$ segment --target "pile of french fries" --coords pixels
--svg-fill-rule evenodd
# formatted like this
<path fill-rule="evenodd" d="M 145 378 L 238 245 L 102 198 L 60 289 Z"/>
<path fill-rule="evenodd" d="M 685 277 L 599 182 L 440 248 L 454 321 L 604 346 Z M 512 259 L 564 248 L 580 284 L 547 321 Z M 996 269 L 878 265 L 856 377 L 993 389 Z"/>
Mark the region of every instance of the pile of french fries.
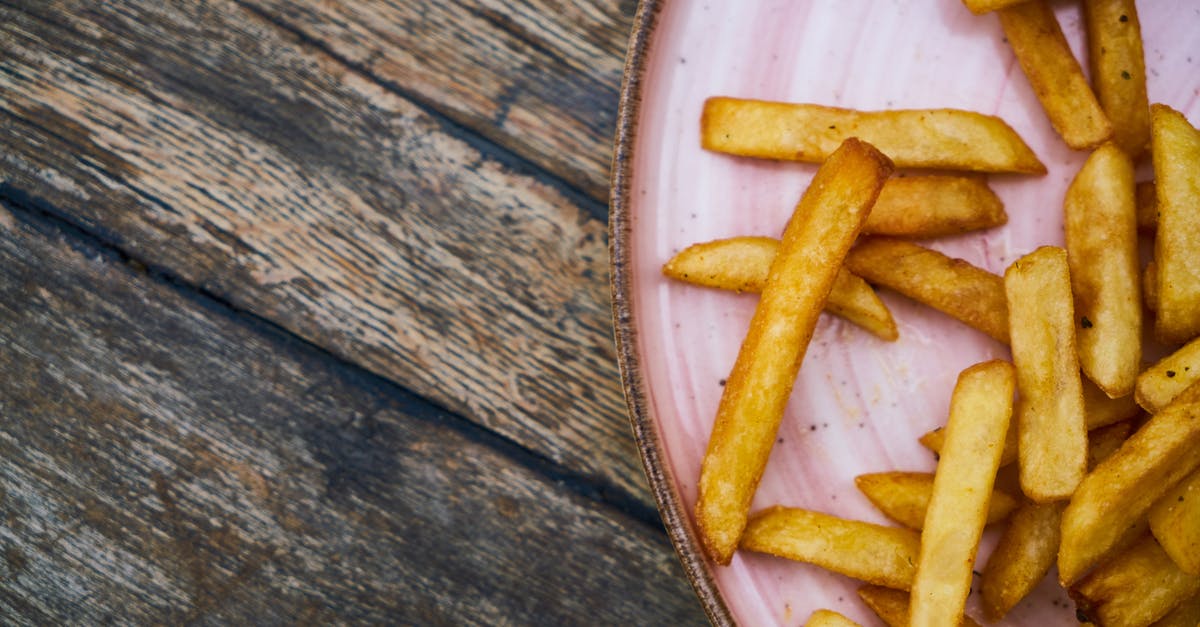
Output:
<path fill-rule="evenodd" d="M 1010 45 L 1056 131 L 1070 148 L 1092 151 L 1063 199 L 1066 248 L 1043 246 L 1019 258 L 1000 276 L 910 241 L 1004 226 L 1006 209 L 978 174 L 891 177 L 896 168 L 1043 174 L 1047 170 L 1016 132 L 997 117 L 956 110 L 856 111 L 822 106 L 715 97 L 706 102 L 701 123 L 702 147 L 734 155 L 821 163 L 780 238 L 740 237 L 691 245 L 664 264 L 665 276 L 697 285 L 761 295 L 723 393 L 699 478 L 695 522 L 705 553 L 716 564 L 728 564 L 738 548 L 806 562 L 862 581 L 861 599 L 889 625 L 933 626 L 976 624 L 963 614 L 984 525 L 1005 525 L 998 545 L 983 567 L 979 588 L 987 620 L 1001 619 L 1057 566 L 1058 579 L 1076 602 L 1079 620 L 1103 626 L 1200 624 L 1200 132 L 1173 108 L 1148 102 L 1139 22 L 1133 0 L 1084 0 L 1092 79 L 1089 84 L 1045 0 L 963 0 L 974 13 L 996 11 Z M 858 488 L 897 526 L 884 526 L 781 505 L 751 514 L 750 507 L 820 312 L 838 315 L 886 341 L 898 340 L 897 324 L 871 285 L 896 291 L 1010 346 L 1012 359 L 975 364 L 958 375 L 945 427 L 920 436 L 921 442 L 939 455 L 935 474 L 884 471 L 857 477 Z M 1150 367 L 1142 363 L 1144 326 L 1176 351 Z M 1138 232 L 1154 236 L 1154 260 L 1145 270 L 1139 265 Z M 1155 181 L 1135 185 L 1134 162 L 1149 152 Z M 808 625 L 853 625 L 837 612 L 819 610 Z"/>

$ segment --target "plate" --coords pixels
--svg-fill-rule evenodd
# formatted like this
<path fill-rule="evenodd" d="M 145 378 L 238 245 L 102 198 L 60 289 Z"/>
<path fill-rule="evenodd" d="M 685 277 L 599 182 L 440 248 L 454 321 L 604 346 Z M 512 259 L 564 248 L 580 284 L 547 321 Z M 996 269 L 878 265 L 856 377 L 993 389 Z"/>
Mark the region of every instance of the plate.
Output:
<path fill-rule="evenodd" d="M 636 17 L 623 89 L 614 166 L 611 229 L 614 306 L 622 374 L 635 433 L 655 498 L 686 571 L 714 624 L 802 624 L 815 608 L 832 608 L 865 625 L 880 624 L 857 600 L 856 582 L 809 565 L 740 552 L 726 568 L 707 563 L 698 548 L 691 517 L 699 469 L 721 392 L 757 299 L 667 281 L 659 269 L 672 254 L 693 243 L 738 235 L 777 236 L 816 168 L 806 164 L 759 161 L 706 152 L 699 145 L 699 117 L 704 99 L 716 95 L 814 103 L 863 109 L 951 107 L 999 115 L 1021 135 L 1049 168 L 1046 176 L 992 175 L 988 181 L 1007 206 L 1009 225 L 989 231 L 929 242 L 930 246 L 999 274 L 1014 259 L 1042 244 L 1062 244 L 1061 198 L 1086 155 L 1068 149 L 1054 132 L 1007 45 L 995 15 L 974 16 L 956 0 L 922 2 L 754 0 L 665 0 L 642 2 Z M 886 343 L 839 319 L 821 316 L 752 509 L 782 503 L 880 523 L 887 522 L 853 486 L 855 474 L 888 470 L 933 471 L 935 459 L 917 443 L 917 436 L 945 422 L 953 381 L 963 368 L 986 359 L 1010 357 L 1007 348 L 956 322 L 886 291 L 880 292 L 901 329 L 899 342 Z M 1190 3 L 1144 3 L 1141 16 L 1151 101 L 1170 104 L 1200 122 L 1200 10 Z M 999 625 L 1076 625 L 1073 604 L 1058 586 L 1047 582 Z M 1085 59 L 1082 16 L 1075 2 L 1054 5 L 1077 58 Z M 990 530 L 981 545 L 980 565 L 996 539 Z M 972 592 L 967 612 L 979 619 L 977 593 Z M 1140 165 L 1139 180 L 1150 178 L 1148 163 Z"/>

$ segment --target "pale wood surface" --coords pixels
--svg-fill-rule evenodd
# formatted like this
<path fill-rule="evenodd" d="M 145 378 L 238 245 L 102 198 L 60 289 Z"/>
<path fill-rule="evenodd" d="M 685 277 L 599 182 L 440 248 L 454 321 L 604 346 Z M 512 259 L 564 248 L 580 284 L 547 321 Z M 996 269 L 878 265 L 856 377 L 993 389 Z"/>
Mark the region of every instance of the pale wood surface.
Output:
<path fill-rule="evenodd" d="M 0 426 L 0 623 L 274 623 L 678 623 L 704 620 L 660 528 L 629 433 L 615 362 L 608 300 L 604 197 L 623 47 L 634 8 L 630 2 L 357 2 L 0 0 Z"/>

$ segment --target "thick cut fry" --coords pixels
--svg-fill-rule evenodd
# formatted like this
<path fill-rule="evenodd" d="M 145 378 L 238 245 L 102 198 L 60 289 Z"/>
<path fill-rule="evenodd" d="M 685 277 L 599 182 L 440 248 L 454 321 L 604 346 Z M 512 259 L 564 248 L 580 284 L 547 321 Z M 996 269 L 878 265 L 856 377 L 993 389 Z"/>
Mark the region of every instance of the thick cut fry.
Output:
<path fill-rule="evenodd" d="M 1149 522 L 1151 531 L 1155 538 L 1181 570 L 1190 574 L 1200 576 L 1200 471 L 1196 471 L 1158 501 L 1149 511 Z"/>
<path fill-rule="evenodd" d="M 970 177 L 929 175 L 891 178 L 885 185 L 863 229 L 863 233 L 920 238 L 932 238 L 999 226 L 1008 223 L 1002 202 L 982 178 Z"/>
<path fill-rule="evenodd" d="M 998 621 L 1035 588 L 1054 565 L 1059 543 L 1062 503 L 1039 504 L 1026 501 L 1013 515 L 983 571 L 981 589 L 985 617 L 992 621 Z"/>
<path fill-rule="evenodd" d="M 934 475 L 930 473 L 912 472 L 884 472 L 856 476 L 855 482 L 860 491 L 884 514 L 900 524 L 915 530 L 922 530 L 933 487 Z M 1017 499 L 1001 490 L 993 490 L 988 503 L 986 524 L 993 524 L 1006 519 L 1018 505 Z"/>
<path fill-rule="evenodd" d="M 935 475 L 934 485 L 921 537 L 920 555 L 913 584 L 910 623 L 913 627 L 935 627 L 955 624 L 960 620 L 970 588 L 974 559 L 987 514 L 987 510 L 1012 412 L 1012 400 L 1015 383 L 1013 367 L 1005 361 L 992 361 L 970 367 L 961 373 L 951 398 L 946 441 Z"/>
<path fill-rule="evenodd" d="M 1053 247 L 1042 247 L 1014 262 L 1005 273 L 1012 353 L 1017 373 L 1019 396 L 1016 411 L 1020 480 L 1023 492 L 1037 503 L 1069 498 L 1086 471 L 1087 433 L 1078 358 L 1075 349 L 1075 327 L 1069 274 L 1065 250 Z"/>
<path fill-rule="evenodd" d="M 1113 141 L 1122 150 L 1135 159 L 1145 152 L 1150 142 L 1150 115 L 1146 84 L 1146 75 L 1140 25 L 1134 0 L 1084 0 L 1084 8 L 1092 79 L 1097 99 L 1113 127 Z"/>
<path fill-rule="evenodd" d="M 1136 378 L 1135 397 L 1138 403 L 1148 412 L 1155 413 L 1167 406 L 1182 392 L 1200 379 L 1200 338 L 1190 342 L 1145 370 Z"/>
<path fill-rule="evenodd" d="M 857 592 L 866 605 L 889 627 L 908 627 L 909 623 L 910 599 L 908 593 L 884 587 L 867 585 L 859 588 Z M 980 627 L 971 617 L 963 616 L 959 624 L 963 627 Z"/>
<path fill-rule="evenodd" d="M 1143 231 L 1154 231 L 1157 226 L 1157 197 L 1154 181 L 1143 181 L 1135 184 L 1135 193 L 1138 230 Z"/>
<path fill-rule="evenodd" d="M 1200 591 L 1189 599 L 1184 601 L 1178 605 L 1165 616 L 1157 621 L 1153 623 L 1151 627 L 1195 627 L 1200 625 Z"/>
<path fill-rule="evenodd" d="M 871 283 L 888 288 L 940 311 L 1006 344 L 1009 337 L 1007 306 L 1001 277 L 963 261 L 904 240 L 873 236 L 861 239 L 846 257 L 846 267 Z"/>
<path fill-rule="evenodd" d="M 1069 592 L 1076 604 L 1081 621 L 1085 618 L 1105 627 L 1132 627 L 1149 624 L 1165 616 L 1173 609 L 1200 591 L 1200 578 L 1183 572 L 1175 565 L 1153 538 L 1148 536 L 1095 570 Z"/>
<path fill-rule="evenodd" d="M 1027 1 L 1028 0 L 963 0 L 963 4 L 971 11 L 976 14 L 982 14 L 994 11 Z"/>
<path fill-rule="evenodd" d="M 1118 451 L 1097 466 L 1080 484 L 1064 512 L 1058 564 L 1060 581 L 1068 586 L 1102 560 L 1119 544 L 1127 530 L 1143 521 L 1150 507 L 1169 490 L 1200 465 L 1200 403 L 1175 403 L 1155 415 L 1126 441 Z"/>
<path fill-rule="evenodd" d="M 1112 398 L 1131 394 L 1141 365 L 1142 309 L 1132 161 L 1112 143 L 1106 143 L 1092 153 L 1067 190 L 1064 205 L 1066 243 L 1076 318 L 1080 323 L 1076 334 L 1078 359 L 1083 372 Z"/>
<path fill-rule="evenodd" d="M 1170 344 L 1184 343 L 1200 335 L 1200 264 L 1195 261 L 1200 258 L 1200 198 L 1200 134 L 1182 114 L 1164 105 L 1152 105 L 1152 153 L 1157 197 L 1158 219 L 1154 256 L 1158 274 L 1156 334 L 1161 341 Z"/>
<path fill-rule="evenodd" d="M 805 624 L 805 627 L 860 627 L 859 624 L 834 611 L 825 609 L 819 609 L 813 613 Z"/>
<path fill-rule="evenodd" d="M 745 527 L 750 504 L 766 464 L 794 382 L 821 311 L 846 254 L 857 235 L 892 168 L 889 159 L 869 144 L 850 138 L 821 167 L 801 199 L 787 227 L 746 336 L 725 386 L 701 468 L 696 509 L 697 526 L 706 554 L 718 564 L 728 564 Z"/>
<path fill-rule="evenodd" d="M 986 172 L 1011 172 L 1045 174 L 1045 167 L 1020 137 L 1000 118 L 967 111 L 947 109 L 875 111 L 867 112 L 809 104 L 799 104 L 719 97 L 706 100 L 701 121 L 701 140 L 703 148 L 741 156 L 820 163 L 846 138 L 855 137 L 872 144 L 891 158 L 897 167 L 915 167 Z"/>
<path fill-rule="evenodd" d="M 998 10 L 1001 25 L 1019 63 L 1054 128 L 1071 148 L 1079 150 L 1095 148 L 1113 136 L 1113 129 L 1072 52 L 1052 10 L 1044 0 L 1033 0 Z"/>
<path fill-rule="evenodd" d="M 915 560 L 920 549 L 920 537 L 911 530 L 840 518 L 831 515 L 800 509 L 775 506 L 751 516 L 741 541 L 742 549 L 808 563 L 873 584 L 907 590 L 912 584 Z"/>
<path fill-rule="evenodd" d="M 766 283 L 770 268 L 779 248 L 779 240 L 765 237 L 735 237 L 692 245 L 677 254 L 664 265 L 662 270 L 665 276 L 698 285 L 742 292 L 760 293 Z M 825 305 L 825 311 L 841 317 L 862 327 L 884 340 L 893 341 L 898 338 L 897 327 L 887 307 L 869 285 L 862 279 L 842 268 L 838 273 Z"/>

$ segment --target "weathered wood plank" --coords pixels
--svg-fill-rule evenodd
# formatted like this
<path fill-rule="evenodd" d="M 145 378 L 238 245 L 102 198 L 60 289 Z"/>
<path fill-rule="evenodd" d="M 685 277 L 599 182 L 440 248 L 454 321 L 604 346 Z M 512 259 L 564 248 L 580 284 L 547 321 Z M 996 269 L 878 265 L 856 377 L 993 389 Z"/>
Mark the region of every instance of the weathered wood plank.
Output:
<path fill-rule="evenodd" d="M 646 508 L 651 504 L 628 431 L 611 338 L 604 227 L 551 186 L 511 169 L 454 137 L 417 107 L 228 0 L 165 3 L 155 0 L 104 3 L 76 0 L 6 2 L 0 5 L 0 180 L 6 193 L 44 199 L 65 218 L 159 268 L 388 378 L 558 463 L 635 495 Z"/>
<path fill-rule="evenodd" d="M 0 622 L 7 624 L 215 624 L 596 624 L 678 624 L 704 620 L 663 536 L 611 508 L 580 498 L 453 426 L 457 422 L 367 373 L 338 363 L 296 340 L 149 277 L 76 240 L 66 241 L 29 215 L 0 210 L 0 580 Z"/>
<path fill-rule="evenodd" d="M 577 186 L 597 200 L 607 200 L 608 173 L 619 85 L 635 2 L 628 0 L 470 0 L 459 2 L 430 2 L 423 0 L 324 2 L 317 0 L 239 0 L 302 34 L 378 79 L 412 96 Z"/>

